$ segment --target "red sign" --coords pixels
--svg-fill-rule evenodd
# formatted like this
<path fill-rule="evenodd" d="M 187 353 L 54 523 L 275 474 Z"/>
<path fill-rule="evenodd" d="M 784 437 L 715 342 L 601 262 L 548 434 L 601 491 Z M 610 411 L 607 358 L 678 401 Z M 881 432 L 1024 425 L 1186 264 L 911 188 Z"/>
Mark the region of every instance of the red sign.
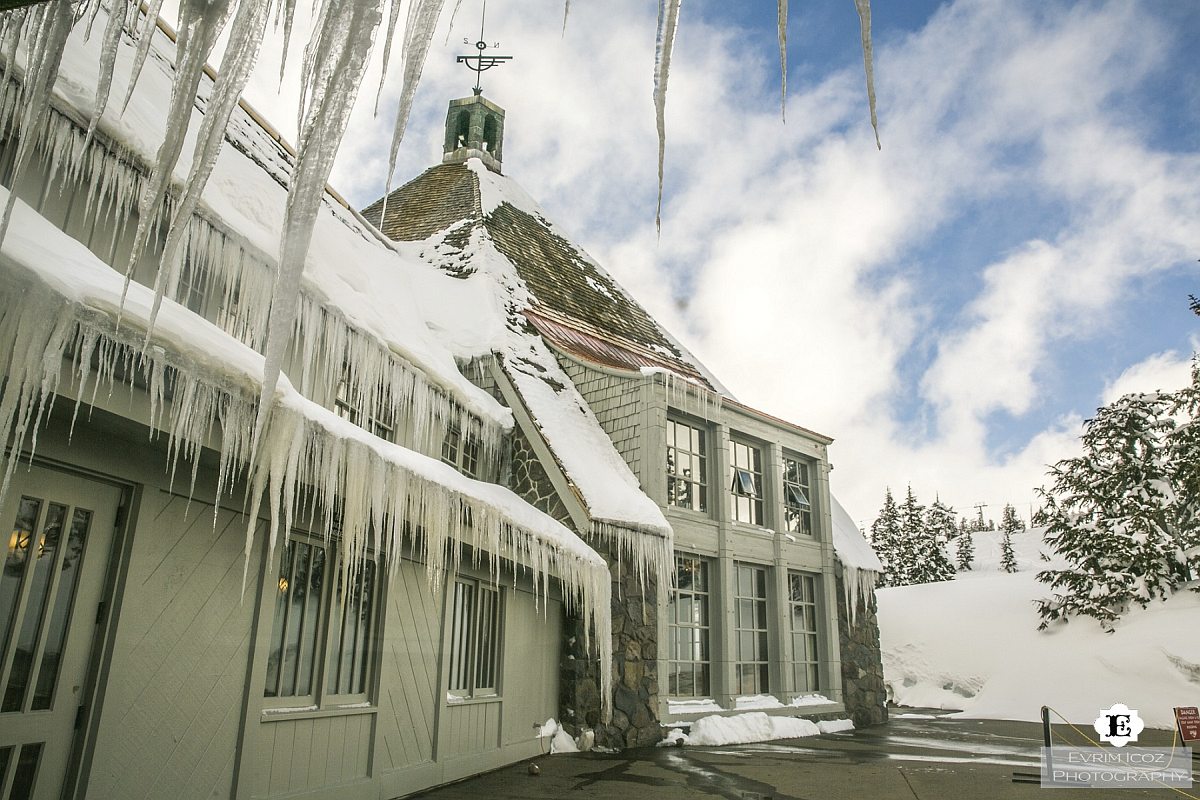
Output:
<path fill-rule="evenodd" d="M 1175 707 L 1174 711 L 1181 738 L 1185 744 L 1189 742 L 1200 742 L 1200 710 L 1196 707 Z"/>

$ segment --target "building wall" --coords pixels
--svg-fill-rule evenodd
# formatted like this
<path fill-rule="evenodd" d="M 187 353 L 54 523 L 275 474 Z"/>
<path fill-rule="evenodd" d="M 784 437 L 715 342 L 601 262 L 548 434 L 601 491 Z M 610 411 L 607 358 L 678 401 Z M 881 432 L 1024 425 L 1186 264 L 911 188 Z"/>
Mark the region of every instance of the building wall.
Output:
<path fill-rule="evenodd" d="M 876 598 L 873 591 L 865 603 L 858 598 L 853 621 L 850 616 L 843 587 L 843 574 L 839 567 L 837 577 L 839 643 L 842 657 L 842 680 L 846 712 L 859 728 L 885 723 L 888 717 L 887 696 L 882 664 Z"/>

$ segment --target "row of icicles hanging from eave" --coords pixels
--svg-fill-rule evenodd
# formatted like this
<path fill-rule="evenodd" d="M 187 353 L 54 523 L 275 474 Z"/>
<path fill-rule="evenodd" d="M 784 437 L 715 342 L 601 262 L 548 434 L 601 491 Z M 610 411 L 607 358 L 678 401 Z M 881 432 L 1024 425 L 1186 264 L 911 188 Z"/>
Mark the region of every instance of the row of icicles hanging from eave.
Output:
<path fill-rule="evenodd" d="M 298 311 L 301 277 L 322 197 L 385 13 L 388 21 L 384 44 L 384 75 L 398 25 L 401 0 L 319 0 L 312 34 L 303 53 L 301 98 L 297 112 L 299 138 L 289 187 L 269 317 L 263 388 L 256 431 L 260 433 L 274 394 L 290 331 Z M 139 226 L 126 278 L 148 242 L 181 153 L 204 68 L 223 29 L 230 23 L 229 41 L 197 136 L 191 169 L 169 225 L 166 245 L 156 286 L 156 314 L 165 287 L 174 283 L 175 255 L 223 144 L 225 131 L 253 69 L 271 18 L 284 34 L 281 67 L 287 58 L 296 0 L 180 0 L 174 82 L 166 116 L 166 132 L 139 203 Z M 66 42 L 75 26 L 84 25 L 89 36 L 99 16 L 100 0 L 50 0 L 4 13 L 0 29 L 0 53 L 6 81 L 14 78 L 19 42 L 26 42 L 22 129 L 37 129 L 45 118 Z M 387 194 L 414 97 L 444 0 L 410 0 L 402 37 L 402 83 L 389 155 Z M 658 199 L 655 224 L 660 230 L 665 142 L 665 100 L 681 0 L 660 0 L 654 69 L 653 93 L 658 137 Z M 140 16 L 139 0 L 111 0 L 101 48 L 96 100 L 88 132 L 94 129 L 108 104 L 121 36 Z M 127 106 L 147 56 L 163 0 L 152 0 L 146 10 L 125 98 Z M 871 119 L 878 138 L 873 79 L 869 0 L 854 0 L 860 20 Z M 780 56 L 786 97 L 786 42 L 787 0 L 777 0 Z M 18 175 L 32 153 L 27 138 L 19 143 L 14 172 Z M 15 196 L 11 195 L 0 222 L 0 242 L 7 228 Z M 570 8 L 568 0 L 564 8 L 564 28 Z M 383 89 L 382 79 L 376 97 L 376 108 Z"/>

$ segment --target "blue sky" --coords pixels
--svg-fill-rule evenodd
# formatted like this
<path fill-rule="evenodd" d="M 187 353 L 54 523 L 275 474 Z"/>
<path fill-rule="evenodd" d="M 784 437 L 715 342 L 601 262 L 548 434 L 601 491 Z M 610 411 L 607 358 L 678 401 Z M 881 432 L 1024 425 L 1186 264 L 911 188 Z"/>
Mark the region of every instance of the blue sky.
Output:
<path fill-rule="evenodd" d="M 1170 0 L 1070 3 L 1046 0 L 874 3 L 878 106 L 883 150 L 876 150 L 867 112 L 857 18 L 851 0 L 790 3 L 788 123 L 780 121 L 774 2 L 691 0 L 683 6 L 667 109 L 667 182 L 661 240 L 653 231 L 656 155 L 651 84 L 656 5 L 646 0 L 574 1 L 565 34 L 558 0 L 491 0 L 488 36 L 517 58 L 484 78 L 485 93 L 508 110 L 504 169 L 711 368 L 741 400 L 832 436 L 833 487 L 856 519 L 870 521 L 887 486 L 900 493 L 908 481 L 926 503 L 937 493 L 961 511 L 983 501 L 997 518 L 1005 501 L 1027 512 L 1049 462 L 1074 454 L 1081 421 L 1116 392 L 1181 384 L 1200 333 L 1185 296 L 1200 289 L 1200 84 L 1194 77 L 1194 46 L 1200 39 L 1200 4 Z M 480 0 L 464 0 L 447 45 L 448 10 L 432 50 L 392 186 L 438 161 L 446 100 L 468 94 L 473 77 L 452 60 L 476 30 Z M 332 178 L 334 185 L 360 207 L 383 194 L 395 81 L 390 81 L 376 119 L 365 89 Z M 294 65 L 281 98 L 269 76 L 251 89 L 251 100 L 285 131 L 294 115 Z M 274 74 L 278 56 L 267 50 L 260 74 Z"/>

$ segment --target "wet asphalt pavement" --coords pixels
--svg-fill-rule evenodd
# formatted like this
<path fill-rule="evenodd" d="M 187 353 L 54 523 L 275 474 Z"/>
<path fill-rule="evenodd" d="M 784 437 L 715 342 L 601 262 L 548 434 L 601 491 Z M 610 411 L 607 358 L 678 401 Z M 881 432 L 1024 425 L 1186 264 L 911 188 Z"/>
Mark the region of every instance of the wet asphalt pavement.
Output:
<path fill-rule="evenodd" d="M 725 800 L 836 800 L 864 798 L 901 798 L 905 800 L 931 800 L 939 798 L 1029 798 L 1046 795 L 1035 780 L 1039 769 L 1040 725 L 1016 722 L 893 717 L 887 725 L 846 733 L 768 743 L 718 747 L 672 747 L 637 749 L 609 755 L 592 753 L 549 756 L 528 761 L 416 796 L 435 800 L 533 800 L 537 798 L 569 798 L 573 800 L 615 800 L 721 798 Z M 1155 797 L 1200 800 L 1200 786 L 1190 790 L 1071 789 L 1050 797 L 1119 799 Z M 1145 730 L 1138 746 L 1171 747 L 1171 732 Z M 1084 744 L 1080 737 L 1064 727 L 1060 731 L 1073 744 Z M 1014 775 L 1034 775 L 1033 782 L 1014 782 Z M 541 774 L 530 775 L 529 763 L 537 763 Z"/>

